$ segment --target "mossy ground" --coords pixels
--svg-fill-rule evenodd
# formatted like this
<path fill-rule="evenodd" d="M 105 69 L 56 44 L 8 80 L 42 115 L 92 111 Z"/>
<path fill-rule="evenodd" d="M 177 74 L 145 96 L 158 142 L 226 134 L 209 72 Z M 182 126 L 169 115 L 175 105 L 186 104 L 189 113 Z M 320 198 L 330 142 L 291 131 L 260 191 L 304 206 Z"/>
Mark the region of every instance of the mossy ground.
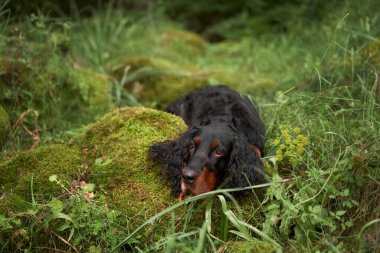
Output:
<path fill-rule="evenodd" d="M 31 151 L 26 151 L 7 161 L 0 163 L 0 184 L 6 197 L 9 192 L 18 195 L 26 201 L 32 200 L 31 188 L 39 199 L 44 199 L 62 194 L 62 188 L 55 184 L 49 182 L 49 176 L 56 174 L 64 185 L 69 189 L 73 180 L 77 178 L 81 173 L 81 151 L 78 146 L 71 146 L 64 144 L 54 144 L 37 148 Z"/>
<path fill-rule="evenodd" d="M 228 244 L 225 252 L 230 253 L 273 253 L 276 249 L 276 247 L 272 244 L 260 241 L 255 241 L 251 242 L 247 241 L 237 241 Z"/>

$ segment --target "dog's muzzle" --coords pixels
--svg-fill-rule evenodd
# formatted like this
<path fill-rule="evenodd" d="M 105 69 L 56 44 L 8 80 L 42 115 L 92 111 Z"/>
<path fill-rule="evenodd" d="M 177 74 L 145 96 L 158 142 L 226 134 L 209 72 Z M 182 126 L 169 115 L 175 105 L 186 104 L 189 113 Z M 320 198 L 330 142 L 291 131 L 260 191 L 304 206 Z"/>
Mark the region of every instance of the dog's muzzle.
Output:
<path fill-rule="evenodd" d="M 185 167 L 182 171 L 181 192 L 178 198 L 179 201 L 181 201 L 185 198 L 191 195 L 197 195 L 211 191 L 216 189 L 217 185 L 217 178 L 215 173 L 206 167 L 204 167 L 200 173 L 195 170 L 190 168 Z"/>

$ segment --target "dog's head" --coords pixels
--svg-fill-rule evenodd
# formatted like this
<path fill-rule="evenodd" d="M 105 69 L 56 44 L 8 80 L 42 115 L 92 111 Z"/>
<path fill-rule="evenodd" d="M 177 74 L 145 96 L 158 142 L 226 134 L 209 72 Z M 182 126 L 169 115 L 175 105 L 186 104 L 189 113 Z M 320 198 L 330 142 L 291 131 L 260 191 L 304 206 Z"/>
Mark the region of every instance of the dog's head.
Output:
<path fill-rule="evenodd" d="M 183 155 L 184 165 L 181 169 L 181 191 L 184 196 L 191 195 L 196 195 L 214 190 L 221 182 L 226 172 L 230 157 L 234 141 L 234 132 L 226 125 L 221 125 L 217 126 L 213 125 L 207 125 L 205 126 L 197 127 L 189 131 L 187 141 Z"/>
<path fill-rule="evenodd" d="M 260 152 L 258 148 L 247 142 L 246 138 L 243 134 L 238 132 L 235 127 L 225 123 L 212 124 L 195 127 L 190 129 L 181 136 L 178 140 L 155 144 L 150 151 L 150 155 L 163 163 L 164 167 L 164 175 L 168 179 L 175 193 L 179 195 L 180 200 L 189 195 L 197 195 L 214 190 L 221 185 L 225 188 L 243 187 L 264 182 L 263 171 L 263 165 L 260 158 Z M 174 183 L 170 180 L 175 180 L 180 181 Z"/>

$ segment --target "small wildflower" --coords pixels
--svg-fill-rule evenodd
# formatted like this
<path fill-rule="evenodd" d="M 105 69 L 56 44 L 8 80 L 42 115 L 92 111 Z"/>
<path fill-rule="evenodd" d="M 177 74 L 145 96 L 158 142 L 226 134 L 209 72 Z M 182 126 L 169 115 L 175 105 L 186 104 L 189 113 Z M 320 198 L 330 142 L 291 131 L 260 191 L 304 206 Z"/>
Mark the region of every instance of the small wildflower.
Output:
<path fill-rule="evenodd" d="M 286 129 L 281 129 L 281 134 L 284 136 L 288 136 L 289 135 L 289 131 Z"/>
<path fill-rule="evenodd" d="M 309 142 L 308 138 L 304 136 L 303 135 L 302 141 L 301 141 L 303 145 L 307 145 Z"/>
<path fill-rule="evenodd" d="M 301 130 L 299 127 L 297 127 L 293 129 L 293 131 L 295 134 L 299 134 Z"/>
<path fill-rule="evenodd" d="M 299 155 L 303 154 L 304 150 L 302 145 L 297 145 L 297 149 L 295 150 L 297 150 L 297 154 Z"/>

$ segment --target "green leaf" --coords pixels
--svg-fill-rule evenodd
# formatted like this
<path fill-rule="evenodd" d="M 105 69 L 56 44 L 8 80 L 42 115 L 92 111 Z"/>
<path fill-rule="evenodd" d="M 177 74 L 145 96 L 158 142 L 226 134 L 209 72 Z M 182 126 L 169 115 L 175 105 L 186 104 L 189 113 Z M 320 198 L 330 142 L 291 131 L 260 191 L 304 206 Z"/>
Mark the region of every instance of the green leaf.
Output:
<path fill-rule="evenodd" d="M 12 229 L 13 227 L 10 223 L 8 219 L 5 216 L 0 214 L 0 226 L 1 230 L 3 230 Z"/>
<path fill-rule="evenodd" d="M 95 184 L 91 183 L 89 183 L 81 187 L 83 191 L 93 192 L 95 188 Z"/>
<path fill-rule="evenodd" d="M 351 200 L 351 203 L 354 205 L 358 206 L 359 204 L 359 202 L 355 200 Z"/>
<path fill-rule="evenodd" d="M 196 253 L 200 253 L 204 252 L 205 247 L 206 243 L 205 244 L 207 232 L 207 226 L 208 226 L 207 222 L 204 222 L 202 226 L 202 227 L 199 232 L 199 236 L 197 246 L 195 250 Z"/>
<path fill-rule="evenodd" d="M 315 206 L 312 208 L 312 213 L 316 214 L 320 214 L 322 210 L 321 206 L 319 205 Z"/>
<path fill-rule="evenodd" d="M 74 221 L 67 215 L 63 213 L 58 213 L 54 214 L 52 218 L 55 219 L 62 219 L 72 222 Z"/>
<path fill-rule="evenodd" d="M 95 161 L 95 165 L 97 166 L 101 166 L 102 162 L 103 162 L 102 158 L 97 158 Z"/>
<path fill-rule="evenodd" d="M 109 164 L 114 160 L 111 159 L 107 159 L 104 163 L 103 162 L 101 166 L 105 166 Z"/>
<path fill-rule="evenodd" d="M 211 198 L 206 201 L 208 202 L 207 204 L 205 212 L 205 223 L 207 230 L 208 233 L 211 233 L 212 216 L 211 211 L 212 211 L 212 207 L 214 200 L 214 198 Z"/>
<path fill-rule="evenodd" d="M 100 195 L 99 197 L 99 201 L 100 203 L 104 203 L 106 200 L 106 196 L 104 195 Z"/>
<path fill-rule="evenodd" d="M 59 199 L 55 198 L 53 198 L 48 204 L 48 205 L 51 209 L 52 213 L 55 214 L 60 213 L 63 209 L 63 204 Z"/>
<path fill-rule="evenodd" d="M 345 189 L 342 194 L 344 196 L 349 196 L 349 189 Z"/>
<path fill-rule="evenodd" d="M 70 225 L 69 224 L 65 224 L 61 226 L 58 228 L 58 231 L 64 231 L 69 228 L 70 228 Z"/>
<path fill-rule="evenodd" d="M 18 226 L 20 226 L 22 223 L 23 222 L 19 219 L 16 219 L 12 220 L 12 223 Z"/>
<path fill-rule="evenodd" d="M 347 212 L 345 211 L 341 210 L 336 212 L 336 216 L 342 216 Z"/>
<path fill-rule="evenodd" d="M 49 181 L 54 182 L 58 181 L 57 180 L 57 175 L 52 175 L 50 176 L 49 177 Z"/>

